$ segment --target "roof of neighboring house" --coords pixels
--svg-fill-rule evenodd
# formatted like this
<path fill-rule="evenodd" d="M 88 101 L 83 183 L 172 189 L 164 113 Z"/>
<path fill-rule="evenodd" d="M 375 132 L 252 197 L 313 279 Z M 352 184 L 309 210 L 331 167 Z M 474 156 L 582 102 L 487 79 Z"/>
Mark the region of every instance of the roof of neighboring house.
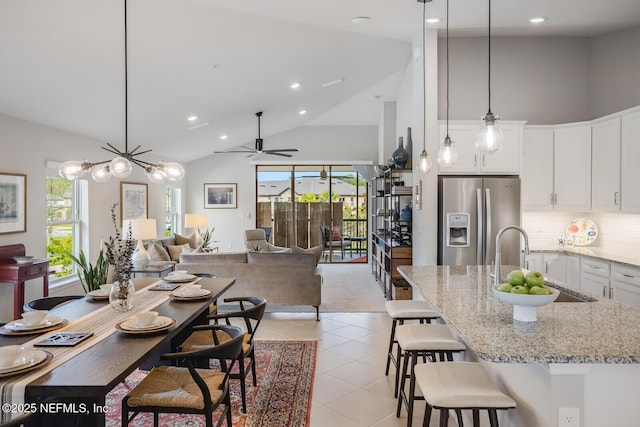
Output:
<path fill-rule="evenodd" d="M 300 195 L 309 193 L 318 194 L 328 191 L 330 187 L 333 192 L 341 196 L 356 196 L 356 186 L 337 179 L 331 179 L 331 187 L 328 180 L 322 180 L 319 178 L 298 178 L 295 182 L 295 190 L 296 195 Z M 258 196 L 279 196 L 290 190 L 290 180 L 275 180 L 273 181 L 261 181 L 258 185 Z M 365 190 L 361 189 L 360 194 L 363 197 Z"/>

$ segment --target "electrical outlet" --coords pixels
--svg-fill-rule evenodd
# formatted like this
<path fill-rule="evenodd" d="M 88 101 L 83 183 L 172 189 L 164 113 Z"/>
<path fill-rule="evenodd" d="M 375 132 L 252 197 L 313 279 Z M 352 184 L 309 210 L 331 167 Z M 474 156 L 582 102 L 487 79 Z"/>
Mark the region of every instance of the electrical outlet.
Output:
<path fill-rule="evenodd" d="M 227 248 L 230 249 L 232 249 L 232 243 L 230 242 L 227 243 Z"/>
<path fill-rule="evenodd" d="M 580 408 L 558 408 L 558 427 L 580 427 Z"/>

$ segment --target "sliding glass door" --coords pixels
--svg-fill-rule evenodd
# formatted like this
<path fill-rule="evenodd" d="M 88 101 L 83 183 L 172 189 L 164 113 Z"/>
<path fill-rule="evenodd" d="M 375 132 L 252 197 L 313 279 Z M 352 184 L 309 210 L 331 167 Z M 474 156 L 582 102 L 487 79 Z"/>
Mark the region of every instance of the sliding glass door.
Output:
<path fill-rule="evenodd" d="M 257 192 L 256 225 L 265 229 L 270 242 L 278 246 L 309 248 L 320 245 L 324 246 L 322 262 L 334 263 L 349 262 L 367 262 L 367 184 L 351 166 L 333 165 L 290 165 L 282 166 L 257 166 Z"/>

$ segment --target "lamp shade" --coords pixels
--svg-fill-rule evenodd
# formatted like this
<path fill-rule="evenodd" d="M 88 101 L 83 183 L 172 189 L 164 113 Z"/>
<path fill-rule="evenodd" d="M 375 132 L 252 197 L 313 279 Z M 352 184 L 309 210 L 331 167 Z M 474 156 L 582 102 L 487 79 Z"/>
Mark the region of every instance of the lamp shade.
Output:
<path fill-rule="evenodd" d="M 208 214 L 185 214 L 185 228 L 202 228 L 208 226 Z"/>
<path fill-rule="evenodd" d="M 157 238 L 157 228 L 155 219 L 135 219 L 131 220 L 126 220 L 123 223 L 123 230 L 127 230 L 128 226 L 127 222 L 130 221 L 131 225 L 132 238 L 136 240 L 142 240 L 153 239 Z M 123 234 L 126 234 L 126 231 L 123 231 Z"/>

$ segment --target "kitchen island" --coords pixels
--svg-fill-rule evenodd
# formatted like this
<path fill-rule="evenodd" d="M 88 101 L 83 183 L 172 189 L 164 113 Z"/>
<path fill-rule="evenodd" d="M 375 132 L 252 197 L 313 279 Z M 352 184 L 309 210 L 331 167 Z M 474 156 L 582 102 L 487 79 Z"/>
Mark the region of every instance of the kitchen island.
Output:
<path fill-rule="evenodd" d="M 518 403 L 517 410 L 505 412 L 502 425 L 517 426 L 558 426 L 558 408 L 580 408 L 581 426 L 592 427 L 607 425 L 637 425 L 638 415 L 633 411 L 640 382 L 640 310 L 589 294 L 593 302 L 557 302 L 537 308 L 538 320 L 534 322 L 519 322 L 512 318 L 513 306 L 496 299 L 492 292 L 493 280 L 490 266 L 400 266 L 398 271 L 414 288 L 414 295 L 420 295 L 433 304 L 467 347 L 465 359 L 482 361 L 497 381 Z M 575 291 L 559 282 L 549 281 L 551 285 L 570 293 Z M 510 271 L 520 267 L 503 265 L 503 278 Z"/>

